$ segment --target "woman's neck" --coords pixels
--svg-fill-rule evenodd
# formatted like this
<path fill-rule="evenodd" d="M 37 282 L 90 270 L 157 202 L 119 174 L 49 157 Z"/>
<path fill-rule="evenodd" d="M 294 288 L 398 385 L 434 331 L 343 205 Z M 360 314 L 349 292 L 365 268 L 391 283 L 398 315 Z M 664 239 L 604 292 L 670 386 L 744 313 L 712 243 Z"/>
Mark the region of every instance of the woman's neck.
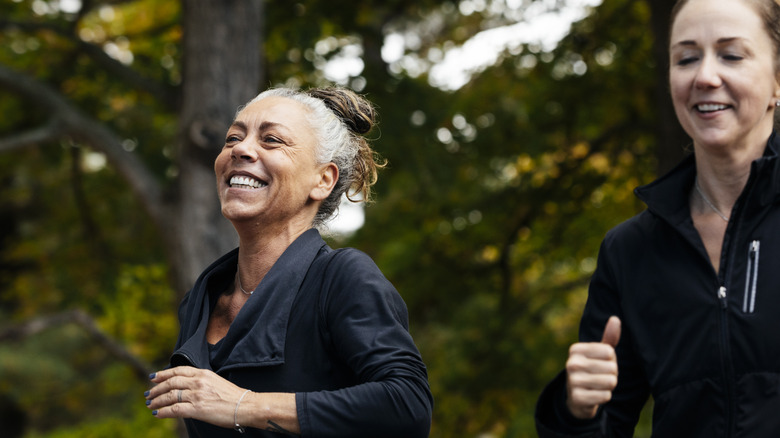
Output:
<path fill-rule="evenodd" d="M 766 138 L 760 144 L 756 142 L 755 144 L 716 148 L 708 148 L 695 145 L 697 180 L 700 189 L 712 204 L 722 211 L 730 211 L 747 183 L 750 173 L 751 163 L 763 155 L 766 144 Z"/>
<path fill-rule="evenodd" d="M 247 290 L 253 290 L 257 286 L 286 249 L 301 235 L 312 227 L 296 226 L 274 227 L 265 228 L 261 231 L 254 230 L 251 232 L 236 225 L 239 236 L 239 245 L 238 264 L 241 277 L 241 284 Z"/>

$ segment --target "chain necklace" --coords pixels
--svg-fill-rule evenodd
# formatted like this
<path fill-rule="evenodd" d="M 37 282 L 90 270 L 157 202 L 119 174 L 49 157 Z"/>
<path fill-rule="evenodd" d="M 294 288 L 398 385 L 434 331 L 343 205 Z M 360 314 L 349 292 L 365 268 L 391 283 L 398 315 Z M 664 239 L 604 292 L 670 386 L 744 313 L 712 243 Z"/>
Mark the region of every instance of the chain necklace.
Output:
<path fill-rule="evenodd" d="M 247 292 L 242 286 L 241 284 L 240 275 L 240 268 L 237 263 L 237 267 L 236 280 L 240 290 L 246 295 L 252 295 L 254 291 Z"/>
<path fill-rule="evenodd" d="M 695 182 L 695 188 L 698 193 L 707 205 L 719 216 L 726 222 L 729 223 L 729 218 L 718 209 L 705 195 L 701 189 L 696 177 Z"/>

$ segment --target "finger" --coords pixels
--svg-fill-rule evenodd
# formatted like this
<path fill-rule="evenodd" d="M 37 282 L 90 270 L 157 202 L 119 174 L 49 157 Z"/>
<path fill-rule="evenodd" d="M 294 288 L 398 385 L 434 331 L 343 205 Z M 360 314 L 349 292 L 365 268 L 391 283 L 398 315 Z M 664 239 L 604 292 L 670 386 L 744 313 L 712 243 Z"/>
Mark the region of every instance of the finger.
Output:
<path fill-rule="evenodd" d="M 617 386 L 618 380 L 616 375 L 612 374 L 597 374 L 577 373 L 573 373 L 568 376 L 569 387 L 574 388 L 587 390 L 606 391 L 612 391 Z"/>
<path fill-rule="evenodd" d="M 159 418 L 191 418 L 193 412 L 193 408 L 191 404 L 185 403 L 178 403 L 172 405 L 158 408 L 153 410 L 152 414 Z"/>
<path fill-rule="evenodd" d="M 154 398 L 147 400 L 147 407 L 151 409 L 158 409 L 163 407 L 170 406 L 177 403 L 178 388 L 164 393 Z"/>
<path fill-rule="evenodd" d="M 612 346 L 613 348 L 617 346 L 620 339 L 621 333 L 621 320 L 616 316 L 611 316 L 608 320 L 606 324 L 603 336 L 601 342 Z"/>
<path fill-rule="evenodd" d="M 157 385 L 146 392 L 145 395 L 147 399 L 153 399 L 174 390 L 181 389 L 191 389 L 192 378 L 181 376 L 175 376 L 167 379 Z"/>
<path fill-rule="evenodd" d="M 612 400 L 612 391 L 603 391 L 578 388 L 572 388 L 570 393 L 568 402 L 569 408 L 576 417 L 580 418 L 593 417 L 598 407 Z"/>
<path fill-rule="evenodd" d="M 617 376 L 618 374 L 618 367 L 616 361 L 614 360 L 593 359 L 580 355 L 574 355 L 569 358 L 566 363 L 566 371 L 570 374 L 580 373 L 597 375 L 602 374 Z"/>
<path fill-rule="evenodd" d="M 607 390 L 594 390 L 582 388 L 571 388 L 571 398 L 578 406 L 599 406 L 610 401 L 612 397 L 612 392 Z"/>
<path fill-rule="evenodd" d="M 576 343 L 571 346 L 569 352 L 569 357 L 580 356 L 593 359 L 608 360 L 608 361 L 615 360 L 616 357 L 614 347 L 608 344 L 591 342 L 593 343 Z"/>
<path fill-rule="evenodd" d="M 150 375 L 149 377 L 152 382 L 156 383 L 160 383 L 164 381 L 173 377 L 178 376 L 193 377 L 198 373 L 199 369 L 193 367 L 187 366 L 182 366 L 159 371 Z"/>

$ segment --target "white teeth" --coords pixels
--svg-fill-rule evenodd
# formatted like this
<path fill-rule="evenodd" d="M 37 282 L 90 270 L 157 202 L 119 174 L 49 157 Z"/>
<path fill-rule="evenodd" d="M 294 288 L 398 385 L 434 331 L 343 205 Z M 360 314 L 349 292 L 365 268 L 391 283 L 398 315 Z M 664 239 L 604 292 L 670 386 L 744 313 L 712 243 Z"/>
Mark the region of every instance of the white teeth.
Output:
<path fill-rule="evenodd" d="M 697 109 L 702 112 L 711 112 L 726 109 L 728 105 L 718 104 L 699 104 L 701 105 L 697 105 Z"/>
<path fill-rule="evenodd" d="M 256 179 L 244 176 L 234 176 L 230 179 L 229 183 L 231 187 L 237 187 L 239 186 L 247 188 L 257 188 L 262 187 L 267 185 L 267 184 Z"/>

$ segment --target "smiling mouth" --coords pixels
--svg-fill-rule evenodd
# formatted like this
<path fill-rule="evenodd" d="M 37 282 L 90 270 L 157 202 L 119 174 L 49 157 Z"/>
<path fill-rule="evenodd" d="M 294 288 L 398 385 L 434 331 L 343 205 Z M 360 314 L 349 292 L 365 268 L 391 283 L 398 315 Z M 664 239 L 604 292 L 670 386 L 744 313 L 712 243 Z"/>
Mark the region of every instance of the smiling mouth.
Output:
<path fill-rule="evenodd" d="M 724 110 L 730 107 L 724 104 L 700 104 L 695 106 L 696 110 L 703 113 L 709 113 Z"/>
<path fill-rule="evenodd" d="M 242 176 L 232 176 L 229 181 L 229 186 L 232 188 L 237 188 L 254 189 L 261 188 L 267 186 L 267 183 L 250 177 Z"/>

